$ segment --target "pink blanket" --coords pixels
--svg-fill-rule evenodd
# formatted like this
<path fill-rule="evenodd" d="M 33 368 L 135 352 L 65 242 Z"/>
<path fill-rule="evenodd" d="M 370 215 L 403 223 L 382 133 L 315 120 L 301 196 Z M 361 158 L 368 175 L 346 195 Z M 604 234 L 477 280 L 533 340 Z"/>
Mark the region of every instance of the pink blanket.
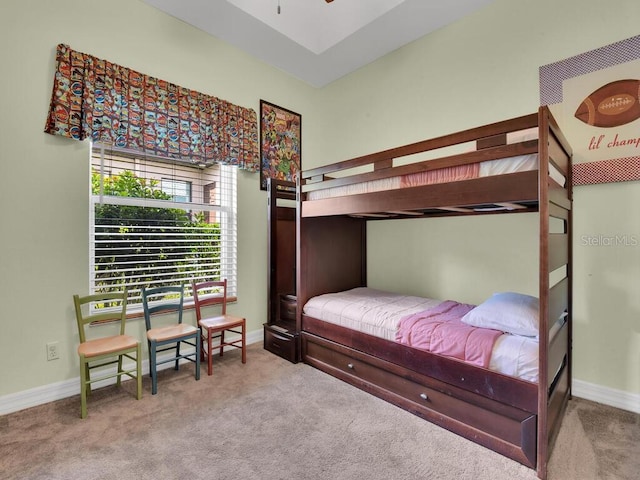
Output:
<path fill-rule="evenodd" d="M 473 163 L 471 164 L 463 165 L 423 171 L 405 175 L 401 177 L 401 187 L 409 187 L 451 182 L 479 178 L 480 163 Z"/>
<path fill-rule="evenodd" d="M 436 353 L 460 359 L 472 364 L 487 368 L 489 363 L 495 341 L 503 332 L 489 329 L 473 327 L 461 322 L 461 318 L 475 306 L 448 300 L 431 309 L 404 317 L 400 321 L 396 338 L 397 342 Z"/>

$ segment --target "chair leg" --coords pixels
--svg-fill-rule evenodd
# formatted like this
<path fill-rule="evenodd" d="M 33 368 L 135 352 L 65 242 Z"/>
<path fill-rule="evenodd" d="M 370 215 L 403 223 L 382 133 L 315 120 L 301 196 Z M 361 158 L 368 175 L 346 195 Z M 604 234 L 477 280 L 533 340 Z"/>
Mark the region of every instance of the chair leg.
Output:
<path fill-rule="evenodd" d="M 220 342 L 220 349 L 219 347 L 220 352 L 219 353 L 221 358 L 223 355 L 224 343 L 225 331 L 223 330 L 221 331 Z"/>
<path fill-rule="evenodd" d="M 174 369 L 177 370 L 179 370 L 179 363 L 180 349 L 181 341 L 178 341 L 176 344 L 176 357 Z"/>
<path fill-rule="evenodd" d="M 195 357 L 195 376 L 196 380 L 200 380 L 200 368 L 201 348 L 201 344 L 200 333 L 198 332 L 196 333 L 195 342 L 194 341 L 196 350 Z"/>
<path fill-rule="evenodd" d="M 137 400 L 140 400 L 142 397 L 142 351 L 141 342 L 138 342 L 137 346 L 136 355 L 136 370 L 137 392 Z"/>
<path fill-rule="evenodd" d="M 90 397 L 92 390 L 91 385 L 90 374 L 90 370 L 88 362 L 88 360 L 84 359 L 85 365 L 85 374 L 84 378 L 86 383 L 85 387 L 86 391 L 86 397 Z"/>
<path fill-rule="evenodd" d="M 241 330 L 241 336 L 242 340 L 241 342 L 242 360 L 242 364 L 246 363 L 246 321 L 243 320 Z"/>
<path fill-rule="evenodd" d="M 152 389 L 152 393 L 154 396 L 157 392 L 157 376 L 156 353 L 156 344 L 154 340 L 150 344 L 150 357 L 149 359 L 151 371 Z"/>
<path fill-rule="evenodd" d="M 150 356 L 149 361 L 149 377 L 152 378 L 153 376 L 152 371 L 151 352 L 151 343 L 152 342 L 148 341 L 148 351 Z"/>
<path fill-rule="evenodd" d="M 208 375 L 211 376 L 212 374 L 212 332 L 211 330 L 207 330 L 207 351 L 208 371 Z"/>
<path fill-rule="evenodd" d="M 124 356 L 120 355 L 118 357 L 118 372 L 117 379 L 116 383 L 118 387 L 121 386 L 122 370 L 123 357 Z"/>
<path fill-rule="evenodd" d="M 205 348 L 205 336 L 203 331 L 201 327 L 200 330 L 200 360 L 204 362 Z"/>
<path fill-rule="evenodd" d="M 84 419 L 87 417 L 87 380 L 86 382 L 87 375 L 86 371 L 88 367 L 83 357 L 80 357 L 80 376 L 81 390 L 80 394 L 81 398 L 81 418 Z"/>

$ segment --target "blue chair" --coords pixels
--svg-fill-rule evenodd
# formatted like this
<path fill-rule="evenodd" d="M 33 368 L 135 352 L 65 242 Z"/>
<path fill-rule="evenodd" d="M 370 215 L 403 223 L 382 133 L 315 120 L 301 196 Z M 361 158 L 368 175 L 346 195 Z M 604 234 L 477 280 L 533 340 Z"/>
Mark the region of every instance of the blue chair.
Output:
<path fill-rule="evenodd" d="M 152 380 L 152 394 L 157 394 L 157 365 L 175 361 L 175 370 L 179 370 L 179 360 L 185 359 L 195 363 L 195 379 L 200 380 L 200 329 L 194 326 L 182 323 L 184 295 L 183 285 L 163 287 L 149 288 L 142 288 L 142 297 L 149 352 L 150 375 Z M 152 320 L 158 313 L 171 313 L 177 315 L 177 320 L 169 325 L 153 327 Z M 196 350 L 186 353 L 181 353 L 180 349 L 182 342 Z M 173 351 L 173 355 L 159 360 L 157 355 L 167 351 Z"/>

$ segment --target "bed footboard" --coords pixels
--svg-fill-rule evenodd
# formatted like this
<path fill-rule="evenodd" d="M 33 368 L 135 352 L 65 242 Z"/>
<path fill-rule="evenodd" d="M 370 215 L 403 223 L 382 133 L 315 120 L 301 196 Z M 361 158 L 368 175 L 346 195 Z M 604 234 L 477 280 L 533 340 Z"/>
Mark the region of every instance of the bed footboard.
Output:
<path fill-rule="evenodd" d="M 536 435 L 537 415 L 533 412 L 514 407 L 443 382 L 430 376 L 418 373 L 396 364 L 304 331 L 301 336 L 303 361 L 331 375 L 400 407 L 422 418 L 515 460 L 531 468 L 535 468 L 536 458 Z"/>

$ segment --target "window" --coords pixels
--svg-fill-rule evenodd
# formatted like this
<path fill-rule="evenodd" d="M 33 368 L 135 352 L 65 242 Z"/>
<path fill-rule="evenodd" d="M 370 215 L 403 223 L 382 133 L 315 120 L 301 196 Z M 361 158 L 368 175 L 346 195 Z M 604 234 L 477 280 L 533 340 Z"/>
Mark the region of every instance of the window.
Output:
<path fill-rule="evenodd" d="M 94 144 L 91 157 L 90 260 L 90 289 L 92 293 L 128 288 L 132 310 L 141 305 L 141 287 L 185 284 L 185 297 L 192 296 L 190 285 L 192 280 L 201 281 L 228 278 L 228 295 L 237 296 L 236 167 L 216 165 L 207 167 L 194 165 L 190 162 L 162 159 Z"/>
<path fill-rule="evenodd" d="M 191 182 L 189 181 L 176 180 L 167 178 L 161 178 L 161 190 L 171 197 L 174 202 L 188 203 L 191 202 Z"/>

